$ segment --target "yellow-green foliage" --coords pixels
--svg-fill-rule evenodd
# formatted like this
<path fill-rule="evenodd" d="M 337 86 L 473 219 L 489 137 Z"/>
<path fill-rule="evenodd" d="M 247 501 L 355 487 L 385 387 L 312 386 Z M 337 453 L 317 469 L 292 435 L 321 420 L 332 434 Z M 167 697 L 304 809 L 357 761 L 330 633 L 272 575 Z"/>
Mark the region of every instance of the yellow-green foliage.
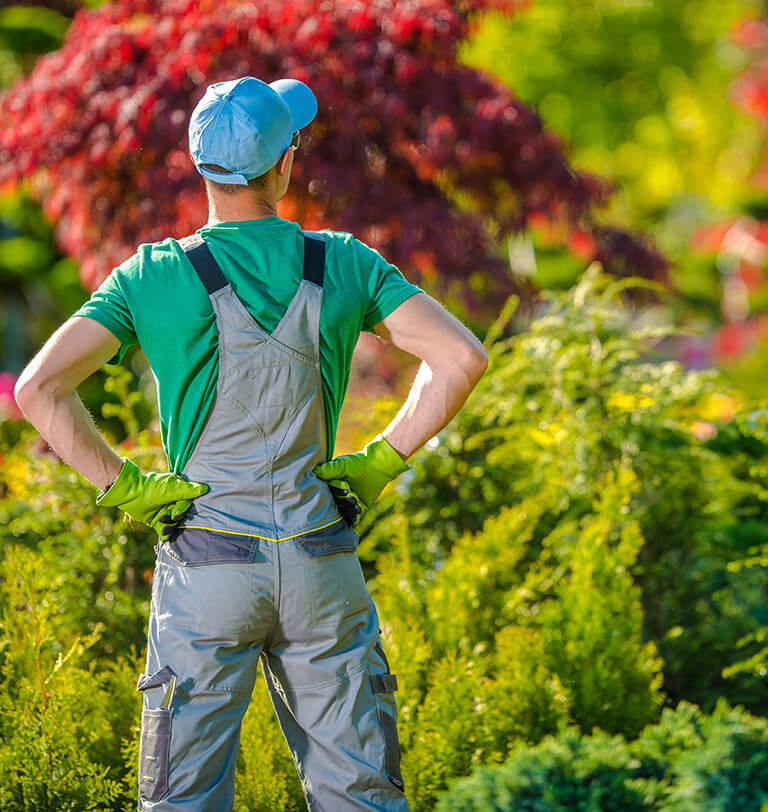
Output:
<path fill-rule="evenodd" d="M 624 299 L 635 281 L 609 279 L 594 264 L 571 292 L 547 295 L 539 317 L 522 334 L 506 337 L 513 301 L 488 336 L 490 367 L 467 403 L 429 452 L 418 455 L 401 489 L 378 506 L 379 518 L 364 540 L 363 549 L 378 549 L 396 534 L 391 523 L 406 515 L 409 562 L 424 574 L 414 576 L 414 583 L 443 585 L 426 602 L 435 618 L 448 607 L 457 625 L 439 629 L 432 620 L 426 638 L 470 652 L 478 642 L 475 616 L 494 615 L 498 625 L 523 623 L 545 597 L 560 600 L 554 588 L 568 570 L 571 550 L 584 532 L 600 533 L 601 492 L 618 471 L 631 472 L 636 482 L 624 503 L 620 485 L 616 497 L 637 526 L 627 531 L 637 542 L 636 558 L 622 577 L 637 584 L 642 608 L 642 637 L 655 643 L 665 663 L 664 693 L 673 701 L 687 698 L 710 710 L 720 694 L 759 713 L 768 711 L 762 668 L 765 622 L 764 569 L 740 566 L 740 562 L 763 560 L 768 534 L 767 437 L 757 436 L 736 413 L 748 410 L 744 399 L 711 370 L 689 372 L 679 363 L 654 357 L 654 345 L 672 331 L 662 312 L 634 310 Z M 488 538 L 488 560 L 481 563 L 472 546 L 487 543 L 477 532 L 516 514 L 505 511 L 538 500 L 542 503 L 522 512 L 541 515 L 533 528 L 510 529 L 510 547 Z M 530 539 L 520 564 L 528 567 L 519 589 L 500 607 L 498 591 L 520 576 L 519 538 Z M 489 580 L 480 594 L 477 580 L 487 568 Z M 454 581 L 467 587 L 453 602 Z M 608 531 L 615 544 L 619 525 Z"/>
<path fill-rule="evenodd" d="M 504 612 L 508 594 L 512 587 L 520 584 L 526 571 L 525 559 L 530 557 L 529 544 L 543 514 L 552 502 L 552 494 L 545 491 L 530 496 L 514 507 L 502 508 L 498 514 L 486 520 L 480 533 L 467 533 L 455 543 L 443 565 L 435 574 L 426 602 L 430 627 L 430 638 L 440 654 L 454 651 L 471 652 L 484 649 L 496 630 L 502 629 L 509 621 Z"/>
<path fill-rule="evenodd" d="M 99 639 L 100 630 L 81 635 L 76 628 L 68 630 L 52 621 L 54 606 L 48 598 L 49 584 L 41 570 L 37 556 L 21 547 L 7 548 L 0 572 L 1 666 L 0 709 L 0 808 L 7 810 L 77 810 L 114 809 L 129 802 L 133 788 L 124 782 L 122 740 L 130 738 L 137 714 L 133 686 L 136 664 L 131 658 L 119 657 L 116 661 L 88 662 L 87 653 Z"/>
<path fill-rule="evenodd" d="M 547 600 L 541 611 L 541 627 L 546 641 L 547 661 L 569 691 L 573 718 L 585 732 L 597 727 L 609 732 L 622 732 L 631 736 L 656 718 L 662 699 L 660 692 L 662 664 L 653 642 L 643 642 L 643 616 L 639 590 L 629 573 L 644 542 L 638 523 L 628 515 L 630 499 L 637 486 L 634 474 L 621 468 L 615 476 L 607 477 L 592 516 L 585 518 L 568 557 L 568 572 L 557 585 L 555 598 Z"/>
<path fill-rule="evenodd" d="M 635 735 L 658 715 L 662 698 L 659 691 L 661 663 L 652 642 L 642 642 L 643 618 L 639 592 L 629 572 L 643 543 L 639 528 L 626 509 L 638 485 L 631 471 L 623 469 L 604 477 L 592 511 L 580 525 L 566 524 L 567 533 L 552 532 L 536 545 L 533 539 L 554 499 L 548 487 L 487 520 L 479 533 L 461 536 L 437 570 L 418 579 L 405 537 L 399 541 L 403 559 L 394 554 L 383 560 L 374 593 L 394 646 L 389 656 L 396 671 L 404 670 L 401 724 L 405 777 L 416 809 L 429 809 L 452 777 L 466 774 L 479 764 L 502 761 L 517 741 L 535 743 L 571 721 L 587 732 L 594 727 Z M 417 598 L 414 584 L 421 587 L 423 598 Z"/>
<path fill-rule="evenodd" d="M 492 332 L 491 367 L 464 411 L 378 505 L 378 518 L 359 549 L 370 570 L 387 655 L 399 681 L 398 704 L 404 775 L 413 810 L 429 812 L 453 781 L 482 765 L 499 764 L 552 735 L 559 735 L 555 767 L 571 753 L 600 768 L 605 747 L 583 737 L 594 728 L 631 738 L 660 715 L 660 654 L 664 659 L 664 694 L 677 701 L 682 693 L 712 701 L 721 693 L 758 709 L 767 703 L 758 665 L 725 681 L 719 670 L 758 655 L 766 625 L 760 552 L 768 536 L 766 514 L 768 439 L 717 418 L 738 401 L 712 373 L 688 373 L 675 363 L 649 360 L 646 339 L 664 333 L 663 325 L 639 325 L 622 304 L 623 283 L 608 280 L 593 269 L 573 292 L 555 298 L 526 334 L 505 339 L 503 321 Z M 154 539 L 148 531 L 94 505 L 95 490 L 68 469 L 24 440 L 3 452 L 0 480 L 0 734 L 0 809 L 126 809 L 135 802 L 137 732 L 141 700 L 134 688 L 143 657 L 125 653 L 144 649 Z M 302 810 L 300 784 L 261 680 L 244 721 L 237 770 L 237 810 Z M 165 467 L 160 453 L 126 412 L 113 408 L 130 439 L 121 449 L 148 470 Z M 730 733 L 698 759 L 679 789 L 706 799 L 706 766 L 736 753 Z M 589 771 L 581 761 L 574 792 L 598 809 L 633 807 L 621 780 L 610 779 L 599 808 L 582 779 Z M 530 775 L 530 809 L 575 809 L 566 786 L 561 806 L 542 805 L 553 772 L 547 767 Z M 663 790 L 662 767 L 641 788 L 646 799 Z M 702 442 L 692 430 L 700 422 L 716 435 Z M 114 375 L 114 391 L 125 396 L 125 380 Z M 732 776 L 723 772 L 717 780 L 727 788 Z"/>
<path fill-rule="evenodd" d="M 236 794 L 234 812 L 272 812 L 277 809 L 283 812 L 298 812 L 306 807 L 294 764 L 282 733 L 277 723 L 264 680 L 259 678 L 256 682 L 250 705 L 243 721 L 236 773 Z"/>

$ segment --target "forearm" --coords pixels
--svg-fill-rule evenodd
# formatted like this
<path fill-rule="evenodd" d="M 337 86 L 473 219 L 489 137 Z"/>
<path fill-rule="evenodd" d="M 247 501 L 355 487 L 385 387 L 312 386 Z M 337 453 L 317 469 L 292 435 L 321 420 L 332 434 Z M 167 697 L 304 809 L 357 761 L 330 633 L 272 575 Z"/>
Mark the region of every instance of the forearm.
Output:
<path fill-rule="evenodd" d="M 463 365 L 452 363 L 436 367 L 422 362 L 405 403 L 382 434 L 405 460 L 448 424 L 461 408 L 486 368 L 486 362 L 482 359 L 471 365 Z"/>
<path fill-rule="evenodd" d="M 28 387 L 17 390 L 17 400 L 23 413 L 46 441 L 63 460 L 96 486 L 103 490 L 115 479 L 122 465 L 122 458 L 113 451 L 100 435 L 93 419 L 75 391 L 66 395 L 56 394 L 48 390 Z"/>

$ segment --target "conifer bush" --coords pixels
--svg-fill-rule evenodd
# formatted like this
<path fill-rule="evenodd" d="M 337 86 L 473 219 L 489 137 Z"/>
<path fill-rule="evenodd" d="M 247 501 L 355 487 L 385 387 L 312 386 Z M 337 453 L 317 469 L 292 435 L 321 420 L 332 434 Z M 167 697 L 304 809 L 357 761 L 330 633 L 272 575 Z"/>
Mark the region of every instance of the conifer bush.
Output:
<path fill-rule="evenodd" d="M 486 341 L 491 365 L 467 404 L 429 452 L 416 457 L 409 481 L 380 505 L 362 549 L 378 549 L 396 535 L 392 523 L 407 515 L 408 560 L 424 574 L 413 582 L 465 577 L 471 599 L 435 591 L 435 615 L 448 604 L 457 624 L 434 631 L 442 645 L 476 646 L 483 613 L 496 614 L 500 599 L 491 583 L 495 577 L 503 591 L 519 576 L 520 566 L 535 560 L 526 584 L 539 571 L 551 598 L 557 577 L 571 566 L 571 548 L 586 522 L 596 521 L 605 480 L 621 469 L 632 474 L 636 485 L 623 508 L 635 522 L 636 552 L 618 578 L 631 578 L 640 590 L 644 639 L 655 643 L 666 665 L 663 690 L 672 703 L 686 697 L 710 711 L 721 694 L 757 713 L 768 713 L 768 696 L 764 689 L 766 624 L 764 580 L 768 515 L 765 498 L 768 439 L 752 431 L 737 414 L 749 406 L 714 370 L 692 371 L 662 356 L 663 340 L 674 332 L 661 310 L 632 308 L 625 291 L 642 281 L 610 279 L 595 264 L 570 292 L 547 295 L 538 317 L 520 335 L 509 335 L 515 303 L 512 299 Z M 468 553 L 465 575 L 451 553 L 511 505 L 529 504 L 532 498 L 546 504 L 533 526 L 512 531 L 528 541 L 527 554 L 498 540 L 487 565 L 490 579 L 484 594 L 478 593 L 479 568 Z M 495 615 L 499 627 L 516 619 Z M 649 721 L 640 714 L 636 726 Z"/>
<path fill-rule="evenodd" d="M 380 504 L 359 549 L 374 573 L 370 586 L 378 607 L 386 652 L 400 685 L 397 695 L 404 781 L 414 809 L 654 809 L 760 809 L 765 776 L 765 721 L 713 700 L 720 694 L 758 710 L 766 703 L 761 665 L 766 636 L 763 560 L 767 438 L 743 421 L 722 419 L 741 405 L 716 376 L 653 358 L 648 339 L 665 334 L 664 322 L 630 311 L 622 297 L 622 285 L 591 270 L 575 290 L 554 297 L 524 334 L 509 337 L 502 319 L 487 339 L 493 364 L 465 409 Z M 134 686 L 143 658 L 155 538 L 144 528 L 94 505 L 94 489 L 24 434 L 18 442 L 3 441 L 0 502 L 0 808 L 126 809 L 135 797 L 140 696 Z M 296 810 L 304 808 L 300 782 L 260 679 L 242 727 L 237 773 L 236 810 Z M 125 428 L 124 452 L 148 471 L 166 466 L 156 443 L 140 431 L 141 421 L 115 403 L 110 410 Z M 708 700 L 702 710 L 677 700 L 681 692 Z"/>
<path fill-rule="evenodd" d="M 675 710 L 666 708 L 659 723 L 645 729 L 638 739 L 629 743 L 621 736 L 609 736 L 599 730 L 592 736 L 581 737 L 572 728 L 535 746 L 519 745 L 504 765 L 479 768 L 472 776 L 455 782 L 437 805 L 438 812 L 477 812 L 488 810 L 510 812 L 566 812 L 656 810 L 667 812 L 696 812 L 722 810 L 760 812 L 768 801 L 768 722 L 720 700 L 711 716 L 705 716 L 694 706 L 682 701 Z"/>
<path fill-rule="evenodd" d="M 131 800 L 133 787 L 124 782 L 122 740 L 131 736 L 138 716 L 134 696 L 135 658 L 121 656 L 113 661 L 89 662 L 89 652 L 99 640 L 101 629 L 85 634 L 64 627 L 55 616 L 57 605 L 48 599 L 50 584 L 34 552 L 19 546 L 6 548 L 0 572 L 0 708 L 0 808 L 7 810 L 71 810 L 120 809 Z"/>

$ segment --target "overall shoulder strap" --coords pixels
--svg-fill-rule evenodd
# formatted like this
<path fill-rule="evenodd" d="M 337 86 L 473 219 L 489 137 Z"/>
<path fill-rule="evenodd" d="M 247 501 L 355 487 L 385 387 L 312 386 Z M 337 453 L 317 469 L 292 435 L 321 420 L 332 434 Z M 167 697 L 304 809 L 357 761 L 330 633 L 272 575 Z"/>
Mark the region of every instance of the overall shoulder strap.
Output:
<path fill-rule="evenodd" d="M 195 234 L 178 241 L 180 245 L 193 266 L 209 295 L 214 293 L 227 285 L 227 280 L 212 255 L 209 248 L 201 235 Z"/>
<path fill-rule="evenodd" d="M 323 287 L 324 275 L 325 253 L 325 235 L 315 232 L 302 230 L 304 241 L 304 256 L 303 279 L 310 281 L 319 287 Z"/>

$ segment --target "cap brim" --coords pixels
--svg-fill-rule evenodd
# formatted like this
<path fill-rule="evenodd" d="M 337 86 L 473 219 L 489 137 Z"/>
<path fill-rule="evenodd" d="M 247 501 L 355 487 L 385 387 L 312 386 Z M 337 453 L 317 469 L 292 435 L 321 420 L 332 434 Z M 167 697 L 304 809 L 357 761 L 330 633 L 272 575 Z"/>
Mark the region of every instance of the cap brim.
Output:
<path fill-rule="evenodd" d="M 294 131 L 299 130 L 308 125 L 317 115 L 318 107 L 317 100 L 312 90 L 304 83 L 298 80 L 286 78 L 270 83 L 270 87 L 281 96 L 290 111 Z"/>

